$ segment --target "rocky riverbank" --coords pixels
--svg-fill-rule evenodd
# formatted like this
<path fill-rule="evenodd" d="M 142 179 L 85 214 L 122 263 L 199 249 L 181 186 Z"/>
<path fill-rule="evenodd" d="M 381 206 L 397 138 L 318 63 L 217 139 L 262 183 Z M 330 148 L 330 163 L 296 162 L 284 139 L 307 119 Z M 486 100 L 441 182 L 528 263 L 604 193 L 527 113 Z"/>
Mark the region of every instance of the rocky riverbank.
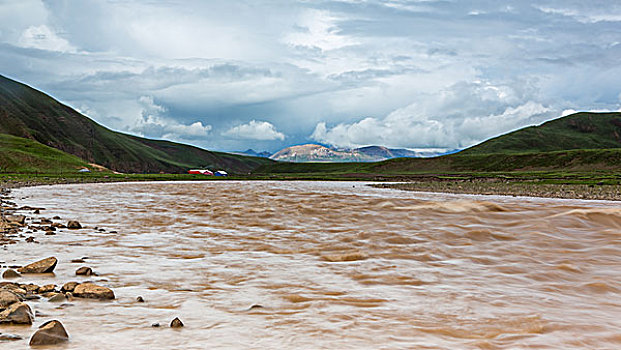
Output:
<path fill-rule="evenodd" d="M 81 281 L 58 281 L 40 286 L 27 280 L 31 276 L 54 275 L 54 271 L 59 264 L 66 263 L 85 264 L 89 258 L 84 256 L 63 263 L 54 257 L 49 257 L 33 262 L 28 263 L 24 257 L 23 265 L 8 264 L 4 261 L 0 261 L 0 268 L 2 275 L 0 282 L 0 343 L 20 341 L 22 336 L 3 332 L 3 327 L 15 325 L 32 326 L 39 318 L 48 319 L 33 332 L 28 343 L 31 346 L 60 344 L 69 340 L 69 336 L 61 321 L 54 319 L 54 315 L 45 315 L 37 312 L 37 303 L 58 303 L 58 309 L 65 309 L 78 299 L 115 300 L 116 296 L 111 286 L 102 285 L 101 282 L 91 280 Z M 8 250 L 14 244 L 34 244 L 45 243 L 45 239 L 67 230 L 75 230 L 94 229 L 99 231 L 103 229 L 82 226 L 79 222 L 72 220 L 64 221 L 61 217 L 45 218 L 40 215 L 46 208 L 32 207 L 18 207 L 11 196 L 11 190 L 7 188 L 0 188 L 0 249 Z M 75 272 L 75 277 L 96 277 L 97 273 L 89 266 L 81 266 Z M 183 327 L 183 323 L 176 317 L 169 325 L 174 328 Z M 145 303 L 143 297 L 137 295 L 135 303 Z"/>
<path fill-rule="evenodd" d="M 462 194 L 489 195 L 521 196 L 551 198 L 577 199 L 592 200 L 606 200 L 617 201 L 621 200 L 621 186 L 617 185 L 595 184 L 544 184 L 533 182 L 477 181 L 422 181 L 420 182 L 411 182 L 384 184 L 375 184 L 371 186 L 379 188 L 387 188 L 411 191 Z"/>

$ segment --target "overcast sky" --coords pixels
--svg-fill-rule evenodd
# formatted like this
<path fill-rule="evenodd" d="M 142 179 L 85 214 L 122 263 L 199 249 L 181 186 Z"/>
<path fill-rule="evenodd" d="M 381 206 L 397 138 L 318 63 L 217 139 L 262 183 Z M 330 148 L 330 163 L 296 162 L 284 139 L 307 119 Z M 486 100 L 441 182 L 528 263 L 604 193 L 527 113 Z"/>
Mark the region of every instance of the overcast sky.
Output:
<path fill-rule="evenodd" d="M 111 129 L 153 138 L 166 138 L 216 150 L 277 150 L 288 145 L 315 142 L 342 147 L 373 145 L 413 148 L 462 148 L 508 131 L 561 116 L 575 110 L 620 110 L 621 104 L 621 0 L 464 1 L 460 0 L 376 0 L 307 1 L 283 0 L 212 1 L 30 0 L 0 0 L 0 74 L 37 87 Z"/>

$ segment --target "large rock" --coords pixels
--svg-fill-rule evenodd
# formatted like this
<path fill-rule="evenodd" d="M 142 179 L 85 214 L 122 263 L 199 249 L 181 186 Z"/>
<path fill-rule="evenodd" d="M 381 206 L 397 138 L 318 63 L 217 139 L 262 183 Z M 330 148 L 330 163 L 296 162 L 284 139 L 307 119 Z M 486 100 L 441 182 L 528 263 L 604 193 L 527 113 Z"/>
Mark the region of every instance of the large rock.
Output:
<path fill-rule="evenodd" d="M 3 310 L 7 308 L 12 304 L 20 302 L 20 301 L 19 297 L 15 294 L 9 291 L 5 290 L 0 290 L 0 310 Z"/>
<path fill-rule="evenodd" d="M 5 279 L 16 278 L 21 276 L 19 273 L 12 269 L 8 269 L 3 272 L 2 277 Z"/>
<path fill-rule="evenodd" d="M 33 324 L 34 318 L 31 308 L 26 304 L 22 302 L 18 303 L 14 303 L 5 310 L 0 313 L 0 324 L 4 323 L 21 324 Z"/>
<path fill-rule="evenodd" d="M 62 323 L 56 320 L 52 320 L 42 324 L 36 332 L 32 336 L 29 343 L 30 346 L 49 345 L 57 344 L 68 341 L 69 337 Z"/>
<path fill-rule="evenodd" d="M 82 228 L 81 224 L 77 221 L 69 221 L 66 226 L 69 229 L 80 229 Z"/>
<path fill-rule="evenodd" d="M 115 299 L 114 293 L 111 289 L 88 282 L 87 283 L 83 283 L 76 286 L 73 292 L 73 296 L 81 298 L 100 299 Z"/>
<path fill-rule="evenodd" d="M 56 267 L 57 261 L 56 257 L 50 257 L 30 264 L 18 269 L 18 273 L 19 272 L 23 274 L 32 273 L 49 273 L 53 272 L 54 268 Z"/>

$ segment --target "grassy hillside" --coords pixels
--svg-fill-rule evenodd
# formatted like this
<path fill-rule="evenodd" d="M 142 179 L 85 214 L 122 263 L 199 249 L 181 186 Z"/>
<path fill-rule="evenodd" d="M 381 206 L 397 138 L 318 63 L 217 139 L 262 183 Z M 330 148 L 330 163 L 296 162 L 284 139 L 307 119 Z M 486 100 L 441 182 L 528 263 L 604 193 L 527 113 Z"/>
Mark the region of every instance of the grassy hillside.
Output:
<path fill-rule="evenodd" d="M 578 113 L 551 121 L 538 126 L 529 127 L 489 140 L 459 153 L 431 158 L 401 158 L 373 163 L 339 163 L 325 164 L 309 163 L 299 164 L 281 163 L 262 166 L 254 171 L 258 174 L 307 174 L 316 173 L 339 174 L 404 174 L 454 172 L 493 172 L 567 170 L 584 171 L 602 170 L 607 171 L 621 171 L 621 113 Z"/>
<path fill-rule="evenodd" d="M 577 149 L 604 149 L 621 148 L 621 113 L 617 112 L 609 113 L 589 113 L 583 112 L 556 119 L 537 126 L 528 127 L 489 140 L 465 150 L 461 154 L 511 153 L 544 152 Z"/>
<path fill-rule="evenodd" d="M 78 169 L 85 167 L 93 168 L 83 160 L 73 155 L 68 154 L 54 148 L 49 147 L 32 140 L 5 134 L 0 134 L 0 172 L 21 173 L 76 173 Z"/>
<path fill-rule="evenodd" d="M 433 173 L 474 172 L 546 171 L 555 170 L 588 171 L 598 170 L 607 171 L 621 171 L 621 149 L 597 149 L 595 150 L 572 150 L 551 152 L 519 153 L 473 154 L 455 154 L 432 158 L 400 158 L 374 163 L 283 163 L 261 166 L 252 173 L 259 174 L 288 174 L 295 175 L 319 173 L 328 174 L 410 174 Z"/>
<path fill-rule="evenodd" d="M 74 155 L 87 161 L 99 164 L 114 170 L 124 172 L 153 173 L 162 171 L 167 172 L 185 172 L 188 168 L 199 167 L 207 167 L 241 173 L 247 172 L 260 165 L 270 163 L 268 159 L 208 151 L 191 146 L 171 142 L 145 139 L 112 131 L 98 124 L 69 107 L 62 104 L 45 94 L 0 75 L 0 132 L 34 140 L 46 145 Z"/>

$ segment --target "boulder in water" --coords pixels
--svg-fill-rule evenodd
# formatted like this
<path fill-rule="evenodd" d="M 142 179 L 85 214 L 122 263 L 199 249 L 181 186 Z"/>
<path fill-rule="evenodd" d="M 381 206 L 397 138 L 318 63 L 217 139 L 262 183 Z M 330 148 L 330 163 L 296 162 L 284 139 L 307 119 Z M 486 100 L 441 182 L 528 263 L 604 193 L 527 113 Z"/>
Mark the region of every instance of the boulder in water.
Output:
<path fill-rule="evenodd" d="M 12 269 L 8 269 L 3 272 L 2 277 L 5 279 L 16 278 L 21 276 L 18 272 Z"/>
<path fill-rule="evenodd" d="M 177 317 L 171 321 L 170 327 L 173 328 L 177 328 L 184 327 L 184 325 L 181 320 Z"/>
<path fill-rule="evenodd" d="M 93 283 L 88 282 L 77 285 L 73 291 L 73 295 L 80 298 L 101 299 L 115 299 L 114 292 L 110 289 L 106 287 L 100 286 Z"/>
<path fill-rule="evenodd" d="M 11 304 L 6 310 L 0 312 L 0 324 L 4 323 L 21 324 L 33 324 L 34 318 L 31 308 L 27 304 L 22 302 L 21 302 Z"/>
<path fill-rule="evenodd" d="M 47 300 L 50 302 L 62 302 L 66 301 L 66 297 L 63 293 L 59 293 L 54 295 Z"/>
<path fill-rule="evenodd" d="M 35 262 L 25 266 L 18 269 L 18 273 L 19 272 L 23 274 L 34 273 L 49 273 L 53 272 L 53 271 L 56 266 L 58 260 L 54 257 L 50 257 L 45 259 Z"/>
<path fill-rule="evenodd" d="M 22 338 L 21 336 L 12 334 L 4 334 L 0 333 L 0 341 L 12 341 L 21 340 Z"/>
<path fill-rule="evenodd" d="M 93 272 L 91 268 L 86 266 L 83 266 L 76 270 L 76 275 L 80 275 L 89 276 L 93 275 Z"/>
<path fill-rule="evenodd" d="M 61 292 L 65 292 L 63 293 L 69 292 L 73 292 L 76 286 L 80 284 L 77 282 L 66 282 L 61 288 Z"/>
<path fill-rule="evenodd" d="M 65 226 L 69 229 L 81 229 L 82 227 L 80 223 L 78 221 L 72 220 L 73 221 L 68 221 L 67 225 Z"/>
<path fill-rule="evenodd" d="M 62 323 L 56 320 L 52 320 L 42 324 L 36 332 L 32 336 L 29 343 L 30 346 L 47 345 L 51 345 L 60 343 L 68 341 L 69 337 Z"/>
<path fill-rule="evenodd" d="M 7 290 L 0 290 L 0 310 L 2 310 L 7 308 L 12 304 L 20 302 L 20 301 L 19 297 L 15 294 Z"/>
<path fill-rule="evenodd" d="M 40 286 L 37 292 L 37 293 L 42 294 L 56 291 L 56 285 L 52 284 L 47 284 L 49 285 Z"/>

